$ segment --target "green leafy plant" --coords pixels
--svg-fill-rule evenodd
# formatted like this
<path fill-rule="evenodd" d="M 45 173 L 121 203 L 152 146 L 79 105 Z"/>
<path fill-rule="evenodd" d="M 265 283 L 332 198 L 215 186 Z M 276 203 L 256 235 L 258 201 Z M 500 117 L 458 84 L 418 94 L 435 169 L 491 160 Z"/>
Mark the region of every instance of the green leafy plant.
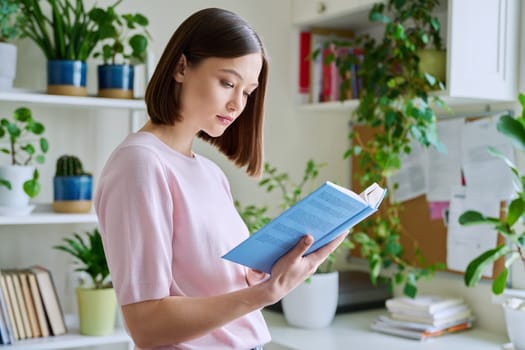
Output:
<path fill-rule="evenodd" d="M 269 193 L 277 189 L 281 192 L 281 202 L 279 205 L 279 210 L 285 210 L 294 205 L 307 194 L 314 190 L 317 184 L 315 182 L 319 173 L 319 169 L 325 166 L 325 163 L 317 163 L 311 159 L 307 161 L 301 180 L 297 183 L 291 179 L 288 173 L 279 171 L 267 162 L 264 166 L 263 178 L 259 181 L 258 185 L 263 188 Z M 236 205 L 240 213 L 250 232 L 253 233 L 261 228 L 271 220 L 267 213 L 268 207 L 259 207 L 254 205 L 250 205 L 243 208 L 237 200 Z M 318 269 L 315 273 L 326 273 L 334 271 L 336 254 L 331 254 L 326 260 Z M 349 250 L 349 241 L 345 241 L 346 243 L 341 245 L 339 249 L 342 247 Z"/>
<path fill-rule="evenodd" d="M 1 147 L 0 151 L 10 156 L 10 165 L 15 166 L 24 166 L 31 165 L 35 161 L 40 164 L 43 164 L 45 160 L 45 153 L 47 153 L 49 147 L 47 139 L 42 136 L 45 131 L 44 125 L 32 118 L 31 110 L 25 107 L 21 107 L 14 111 L 12 120 L 5 118 L 0 119 L 0 139 L 7 137 L 9 140 L 8 147 Z M 40 193 L 39 173 L 36 168 L 33 173 L 33 178 L 23 183 L 25 193 L 31 198 L 35 197 Z M 11 183 L 4 179 L 0 179 L 0 186 L 4 186 L 10 190 L 12 189 Z M 38 137 L 38 143 L 27 139 L 31 134 Z"/>
<path fill-rule="evenodd" d="M 16 39 L 22 35 L 23 28 L 25 24 L 25 19 L 20 10 L 19 3 L 14 0 L 0 0 L 0 42 L 5 42 L 10 41 Z"/>
<path fill-rule="evenodd" d="M 114 5 L 110 6 L 105 10 L 101 8 L 96 8 L 91 12 L 91 17 L 98 25 L 98 32 L 102 45 L 101 50 L 94 53 L 94 57 L 102 57 L 104 64 L 116 64 L 120 62 L 125 63 L 143 63 L 146 58 L 146 51 L 150 35 L 146 28 L 149 23 L 148 19 L 143 15 L 139 13 L 132 14 L 132 13 L 120 15 L 115 11 L 115 7 L 123 0 L 119 0 Z"/>
<path fill-rule="evenodd" d="M 82 163 L 78 157 L 71 155 L 63 155 L 57 159 L 56 163 L 56 167 L 55 176 L 79 176 L 86 175 L 91 176 L 91 174 L 84 171 Z"/>
<path fill-rule="evenodd" d="M 325 65 L 335 61 L 343 81 L 341 85 L 341 96 L 347 96 L 352 84 L 347 74 L 353 65 L 360 64 L 358 78 L 362 84 L 358 105 L 353 113 L 353 119 L 358 124 L 367 126 L 372 129 L 372 139 L 365 141 L 356 131 L 349 134 L 352 144 L 343 157 L 359 157 L 359 179 L 363 188 L 373 182 L 387 186 L 387 178 L 400 168 L 402 155 L 411 153 L 410 142 L 414 140 L 425 146 L 432 146 L 441 151 L 445 151 L 437 136 L 436 126 L 437 118 L 432 106 L 447 108 L 439 97 L 432 97 L 429 92 L 443 88 L 443 84 L 433 76 L 420 70 L 417 51 L 431 46 L 441 50 L 440 23 L 433 11 L 439 4 L 439 0 L 389 0 L 374 4 L 369 13 L 369 21 L 383 27 L 383 34 L 378 40 L 366 34 L 344 41 L 337 40 L 326 44 L 338 47 L 360 47 L 363 51 L 362 59 L 349 51 L 343 56 L 328 55 L 325 59 Z M 399 219 L 403 204 L 396 201 L 393 195 L 396 191 L 389 191 L 389 207 L 358 226 L 351 236 L 351 240 L 360 247 L 361 255 L 368 259 L 371 277 L 374 283 L 385 269 L 389 269 L 391 285 L 404 284 L 404 294 L 414 297 L 417 292 L 417 280 L 433 275 L 436 270 L 444 267 L 443 263 L 427 264 L 417 248 L 415 252 L 418 258 L 415 264 L 405 258 L 405 248 L 401 243 L 401 237 L 406 234 Z"/>
<path fill-rule="evenodd" d="M 268 207 L 259 207 L 255 205 L 248 205 L 244 207 L 241 204 L 237 199 L 235 202 L 235 206 L 239 213 L 242 219 L 246 225 L 250 234 L 254 233 L 271 221 L 271 219 L 267 213 Z"/>
<path fill-rule="evenodd" d="M 86 231 L 86 237 L 84 238 L 77 233 L 73 233 L 73 238 L 64 238 L 63 240 L 66 244 L 54 246 L 53 248 L 67 253 L 71 255 L 76 259 L 76 263 L 81 266 L 74 270 L 87 273 L 90 277 L 93 285 L 95 289 L 112 288 L 112 283 L 108 281 L 109 273 L 109 269 L 105 255 L 101 236 L 99 230 L 95 228 L 92 232 Z"/>
<path fill-rule="evenodd" d="M 22 13 L 27 20 L 27 24 L 24 28 L 24 34 L 36 43 L 43 52 L 48 60 L 75 60 L 86 61 L 91 54 L 99 39 L 97 25 L 90 17 L 92 9 L 87 12 L 84 7 L 84 1 L 80 0 L 18 0 Z M 42 7 L 45 3 L 49 6 Z"/>
<path fill-rule="evenodd" d="M 470 287 L 475 286 L 481 278 L 483 271 L 501 257 L 505 259 L 504 269 L 495 277 L 492 283 L 492 290 L 494 294 L 501 294 L 505 289 L 510 267 L 513 263 L 518 262 L 525 264 L 525 231 L 523 227 L 523 221 L 525 217 L 525 175 L 519 171 L 515 164 L 496 148 L 489 146 L 488 153 L 503 160 L 511 170 L 514 178 L 513 183 L 516 190 L 514 198 L 508 206 L 505 218 L 488 217 L 477 211 L 469 210 L 463 213 L 459 218 L 459 223 L 463 225 L 490 225 L 506 238 L 506 242 L 499 245 L 482 253 L 468 264 L 464 277 L 465 284 Z M 522 114 L 516 118 L 508 114 L 503 116 L 498 120 L 497 130 L 508 138 L 519 152 L 525 152 L 525 95 L 520 93 L 518 98 L 522 108 Z"/>

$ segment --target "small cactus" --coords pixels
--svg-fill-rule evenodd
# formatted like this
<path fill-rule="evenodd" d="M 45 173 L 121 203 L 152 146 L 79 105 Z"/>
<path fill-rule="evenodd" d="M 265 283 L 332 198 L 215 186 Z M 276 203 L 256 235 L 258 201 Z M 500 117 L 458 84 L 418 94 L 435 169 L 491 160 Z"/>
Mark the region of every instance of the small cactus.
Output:
<path fill-rule="evenodd" d="M 82 163 L 78 157 L 71 155 L 64 155 L 57 159 L 56 166 L 56 171 L 55 176 L 76 176 L 89 175 L 91 174 L 84 172 Z"/>

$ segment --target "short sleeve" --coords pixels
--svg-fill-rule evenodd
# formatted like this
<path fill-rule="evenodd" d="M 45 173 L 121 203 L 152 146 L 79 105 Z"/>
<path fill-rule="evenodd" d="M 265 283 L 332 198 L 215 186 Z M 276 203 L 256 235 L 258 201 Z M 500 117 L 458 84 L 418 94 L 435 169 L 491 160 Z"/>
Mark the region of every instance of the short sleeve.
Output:
<path fill-rule="evenodd" d="M 95 206 L 111 276 L 120 305 L 162 298 L 169 295 L 171 280 L 173 205 L 165 170 L 159 158 L 154 151 L 144 147 L 131 145 L 116 150 L 106 165 L 100 178 L 95 197 Z"/>

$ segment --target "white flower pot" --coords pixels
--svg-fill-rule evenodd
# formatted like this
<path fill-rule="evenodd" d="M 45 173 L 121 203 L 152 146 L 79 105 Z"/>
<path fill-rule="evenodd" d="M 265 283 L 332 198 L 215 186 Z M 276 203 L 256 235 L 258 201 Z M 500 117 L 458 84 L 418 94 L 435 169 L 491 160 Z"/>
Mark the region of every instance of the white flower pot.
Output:
<path fill-rule="evenodd" d="M 519 301 L 523 304 L 519 305 L 516 303 L 505 303 L 503 306 L 506 324 L 507 332 L 509 339 L 513 345 L 515 350 L 525 350 L 525 304 L 523 301 Z"/>
<path fill-rule="evenodd" d="M 323 328 L 329 326 L 334 318 L 337 307 L 338 300 L 339 272 L 333 272 L 324 274 L 315 274 L 311 276 L 310 281 L 306 281 L 293 290 L 287 295 L 281 301 L 285 318 L 290 325 L 303 328 Z"/>
<path fill-rule="evenodd" d="M 0 166 L 0 179 L 4 179 L 10 181 L 12 189 L 10 190 L 3 186 L 0 186 L 0 207 L 4 207 L 16 209 L 23 209 L 29 207 L 30 197 L 23 191 L 23 185 L 25 181 L 32 179 L 35 167 L 31 166 L 15 166 L 10 165 L 6 166 Z"/>
<path fill-rule="evenodd" d="M 17 52 L 17 48 L 14 44 L 6 43 L 0 43 L 0 62 L 2 62 L 0 65 L 0 91 L 4 91 L 11 90 L 13 86 L 13 82 L 16 74 Z"/>

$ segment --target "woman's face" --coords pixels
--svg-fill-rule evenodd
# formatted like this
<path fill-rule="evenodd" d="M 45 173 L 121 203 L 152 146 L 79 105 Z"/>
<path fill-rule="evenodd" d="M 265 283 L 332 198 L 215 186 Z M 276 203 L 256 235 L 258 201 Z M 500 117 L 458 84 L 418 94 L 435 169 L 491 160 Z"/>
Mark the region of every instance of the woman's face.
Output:
<path fill-rule="evenodd" d="M 195 133 L 203 131 L 212 137 L 217 137 L 223 134 L 227 127 L 232 124 L 244 109 L 249 98 L 258 85 L 258 79 L 262 66 L 262 58 L 260 52 L 235 58 L 217 58 L 213 57 L 205 59 L 197 65 L 186 64 L 175 74 L 175 79 L 182 84 L 181 93 L 181 114 L 183 118 L 183 123 L 188 123 Z"/>

